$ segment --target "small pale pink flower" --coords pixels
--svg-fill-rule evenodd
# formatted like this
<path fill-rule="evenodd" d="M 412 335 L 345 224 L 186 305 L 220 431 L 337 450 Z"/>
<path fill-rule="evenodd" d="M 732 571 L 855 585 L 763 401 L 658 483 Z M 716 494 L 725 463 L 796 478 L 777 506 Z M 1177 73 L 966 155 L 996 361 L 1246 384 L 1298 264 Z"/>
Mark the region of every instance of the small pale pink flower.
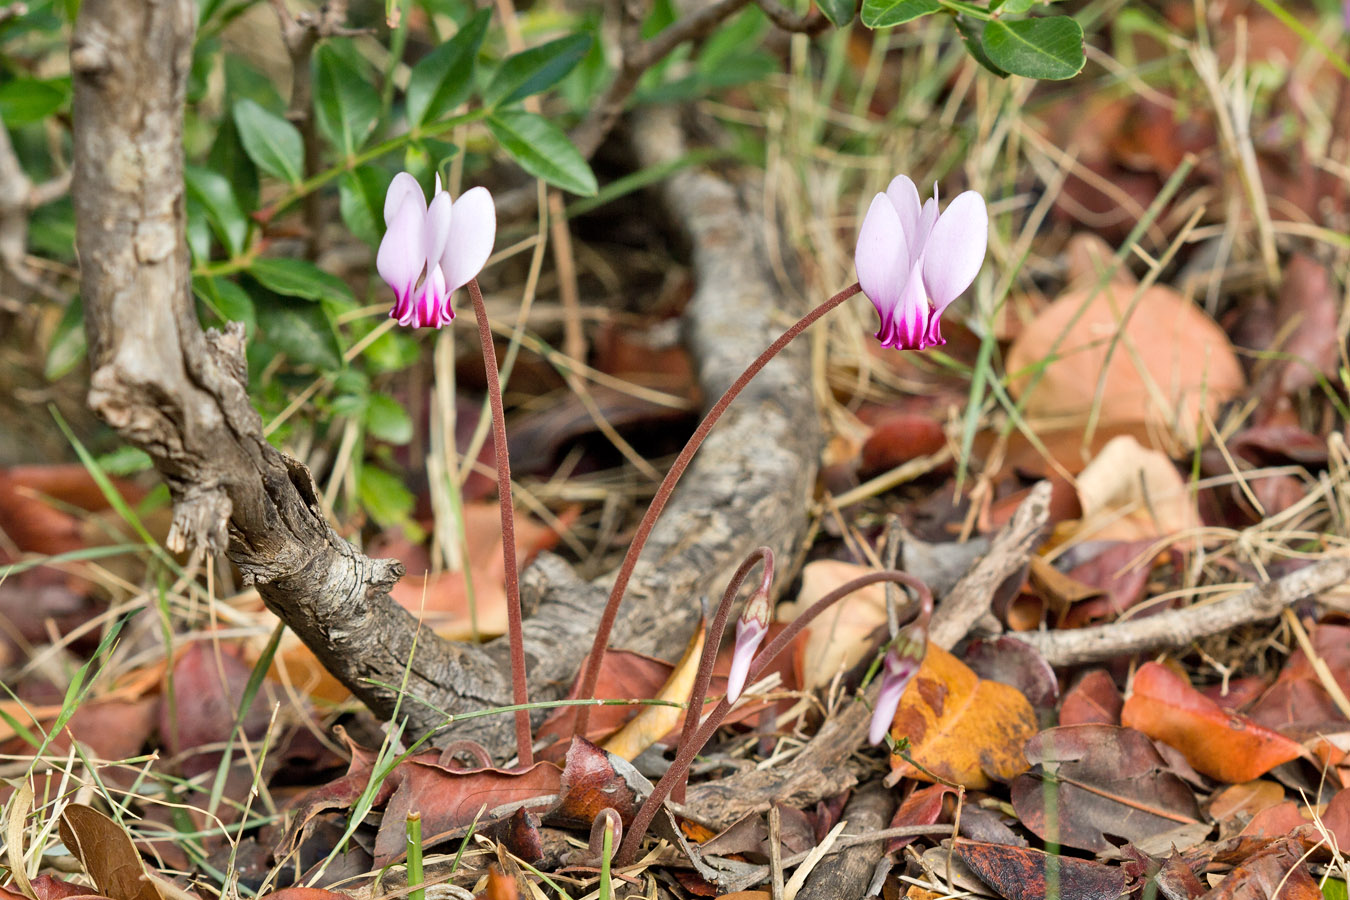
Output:
<path fill-rule="evenodd" d="M 988 216 L 984 199 L 973 190 L 959 194 L 939 217 L 936 184 L 933 197 L 921 206 L 917 189 L 909 177 L 898 175 L 885 192 L 876 195 L 861 227 L 854 260 L 863 293 L 871 300 L 880 315 L 880 329 L 876 335 L 884 346 L 900 349 L 924 349 L 946 343 L 940 332 L 940 314 L 972 283 L 985 257 L 988 237 Z"/>
<path fill-rule="evenodd" d="M 771 609 L 767 592 L 761 589 L 756 591 L 748 601 L 737 623 L 736 637 L 727 686 L 727 699 L 729 704 L 734 704 L 743 691 L 751 662 L 757 650 L 768 632 Z"/>
<path fill-rule="evenodd" d="M 869 742 L 874 745 L 880 743 L 890 729 L 895 717 L 899 702 L 907 686 L 919 669 L 926 652 L 927 628 L 912 624 L 899 632 L 890 644 L 884 659 L 881 685 L 869 728 Z"/>
<path fill-rule="evenodd" d="M 480 273 L 495 243 L 495 210 L 490 193 L 483 186 L 469 189 L 454 202 L 442 188 L 438 174 L 431 204 L 427 204 L 420 185 L 409 172 L 396 174 L 387 191 L 384 212 L 387 230 L 378 250 L 376 264 L 380 276 L 395 291 L 395 304 L 390 314 L 400 324 L 413 327 L 440 327 L 455 318 L 450 295 Z"/>

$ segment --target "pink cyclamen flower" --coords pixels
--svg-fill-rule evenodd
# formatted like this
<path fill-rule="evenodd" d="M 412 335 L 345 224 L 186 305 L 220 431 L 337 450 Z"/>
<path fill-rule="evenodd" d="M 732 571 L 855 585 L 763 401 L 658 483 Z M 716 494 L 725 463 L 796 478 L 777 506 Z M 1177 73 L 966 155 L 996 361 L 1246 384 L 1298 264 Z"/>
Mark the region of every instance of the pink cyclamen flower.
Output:
<path fill-rule="evenodd" d="M 495 210 L 490 193 L 483 187 L 471 188 L 452 203 L 449 194 L 442 189 L 438 174 L 431 204 L 427 204 L 421 187 L 412 175 L 404 171 L 395 176 L 387 190 L 384 211 L 387 230 L 377 252 L 377 271 L 395 292 L 396 300 L 390 315 L 404 326 L 438 328 L 454 319 L 450 295 L 480 273 L 495 243 Z"/>
<path fill-rule="evenodd" d="M 973 190 L 959 194 L 939 217 L 936 184 L 933 197 L 921 206 L 915 184 L 902 174 L 874 198 L 860 230 L 855 259 L 859 283 L 880 314 L 881 326 L 876 335 L 884 346 L 900 349 L 924 349 L 946 343 L 940 332 L 940 315 L 970 285 L 984 260 L 988 238 L 988 216 L 984 199 Z"/>
<path fill-rule="evenodd" d="M 880 743 L 890 729 L 895 717 L 899 702 L 908 684 L 919 670 L 926 651 L 927 627 L 911 625 L 899 632 L 888 648 L 884 659 L 882 681 L 869 729 L 869 742 L 874 745 Z"/>
<path fill-rule="evenodd" d="M 736 637 L 727 686 L 727 699 L 729 704 L 735 704 L 744 688 L 749 667 L 758 648 L 767 634 L 771 609 L 767 591 L 760 589 L 755 592 L 748 601 L 737 623 Z"/>

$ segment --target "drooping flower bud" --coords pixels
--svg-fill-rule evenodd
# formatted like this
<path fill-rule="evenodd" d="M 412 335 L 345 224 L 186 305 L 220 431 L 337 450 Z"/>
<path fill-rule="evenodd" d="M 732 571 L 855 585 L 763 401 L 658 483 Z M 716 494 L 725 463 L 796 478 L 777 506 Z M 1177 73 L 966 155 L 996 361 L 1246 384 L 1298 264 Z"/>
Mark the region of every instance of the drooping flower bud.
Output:
<path fill-rule="evenodd" d="M 926 623 L 914 622 L 902 629 L 891 642 L 885 655 L 881 685 L 871 721 L 869 732 L 869 742 L 874 745 L 881 742 L 893 723 L 899 702 L 908 684 L 919 670 L 925 655 L 928 637 Z"/>
<path fill-rule="evenodd" d="M 768 591 L 761 587 L 750 597 L 737 623 L 736 638 L 727 687 L 727 701 L 734 704 L 744 689 L 749 667 L 758 648 L 767 634 L 771 613 Z"/>

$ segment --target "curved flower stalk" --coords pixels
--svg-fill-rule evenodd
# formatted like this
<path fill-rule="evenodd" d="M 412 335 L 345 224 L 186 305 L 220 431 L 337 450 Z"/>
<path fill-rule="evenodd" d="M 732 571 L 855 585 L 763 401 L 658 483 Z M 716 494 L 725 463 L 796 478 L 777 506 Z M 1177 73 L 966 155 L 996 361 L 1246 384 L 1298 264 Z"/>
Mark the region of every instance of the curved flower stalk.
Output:
<path fill-rule="evenodd" d="M 495 239 L 495 210 L 490 193 L 483 186 L 469 189 L 454 202 L 442 188 L 438 173 L 431 203 L 426 202 L 420 185 L 412 175 L 403 171 L 394 177 L 387 191 L 384 212 L 387 229 L 378 249 L 376 264 L 380 276 L 395 292 L 396 300 L 390 315 L 403 326 L 439 328 L 455 318 L 450 295 L 478 275 L 491 253 Z"/>
<path fill-rule="evenodd" d="M 746 677 L 752 682 L 796 637 L 811 622 L 839 600 L 868 585 L 884 582 L 896 583 L 912 588 L 918 596 L 916 617 L 907 629 L 918 626 L 925 636 L 933 610 L 933 596 L 923 581 L 907 573 L 895 570 L 883 570 L 865 574 L 842 585 L 811 605 L 774 637 L 760 654 L 756 655 Z M 634 861 L 643 835 L 660 807 L 675 789 L 687 781 L 689 767 L 698 753 L 722 724 L 732 707 L 727 698 L 723 698 L 705 718 L 690 739 L 682 739 L 674 760 L 637 813 L 624 836 L 616 858 L 619 865 L 628 865 Z M 919 637 L 918 631 L 911 631 L 910 637 Z"/>
<path fill-rule="evenodd" d="M 909 177 L 899 174 L 884 193 L 876 194 L 860 230 L 855 259 L 859 282 L 880 315 L 880 330 L 875 334 L 887 348 L 922 350 L 945 343 L 940 331 L 941 314 L 972 283 L 985 257 L 988 238 L 988 215 L 984 199 L 975 191 L 962 192 L 939 216 L 936 184 L 933 197 L 921 206 L 917 189 Z"/>

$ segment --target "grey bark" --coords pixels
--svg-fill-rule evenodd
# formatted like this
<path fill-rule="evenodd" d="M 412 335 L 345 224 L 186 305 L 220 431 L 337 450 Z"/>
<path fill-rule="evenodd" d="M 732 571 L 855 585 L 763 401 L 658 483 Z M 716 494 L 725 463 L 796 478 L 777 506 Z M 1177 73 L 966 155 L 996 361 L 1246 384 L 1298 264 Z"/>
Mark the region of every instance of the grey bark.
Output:
<path fill-rule="evenodd" d="M 185 232 L 181 117 L 196 14 L 189 0 L 85 0 L 72 43 L 77 238 L 91 360 L 90 406 L 130 443 L 147 451 L 175 498 L 171 548 L 226 552 L 267 604 L 313 650 L 321 662 L 379 716 L 391 716 L 402 681 L 417 699 L 401 705 L 414 735 L 433 730 L 450 714 L 510 703 L 505 641 L 480 646 L 452 644 L 424 631 L 387 593 L 404 571 L 399 561 L 367 559 L 326 524 L 308 470 L 267 443 L 248 397 L 242 329 L 203 333 L 194 315 Z M 814 480 L 818 430 L 806 383 L 805 357 L 797 352 L 770 367 L 709 441 L 661 521 L 630 590 L 615 642 L 653 651 L 683 645 L 698 616 L 698 597 L 720 590 L 725 573 L 761 542 L 788 559 L 805 526 L 803 499 Z M 688 172 L 668 192 L 690 227 L 697 266 L 707 266 L 690 309 L 691 340 L 706 393 L 715 397 L 764 344 L 774 303 L 762 259 L 736 198 L 708 176 Z M 603 587 L 579 581 L 561 561 L 549 557 L 526 575 L 535 612 L 525 625 L 526 656 L 535 700 L 561 697 L 578 668 L 599 613 Z M 456 723 L 452 737 L 479 740 L 496 756 L 509 755 L 514 742 L 509 716 Z M 739 322 L 725 322 L 727 306 L 739 310 Z"/>

